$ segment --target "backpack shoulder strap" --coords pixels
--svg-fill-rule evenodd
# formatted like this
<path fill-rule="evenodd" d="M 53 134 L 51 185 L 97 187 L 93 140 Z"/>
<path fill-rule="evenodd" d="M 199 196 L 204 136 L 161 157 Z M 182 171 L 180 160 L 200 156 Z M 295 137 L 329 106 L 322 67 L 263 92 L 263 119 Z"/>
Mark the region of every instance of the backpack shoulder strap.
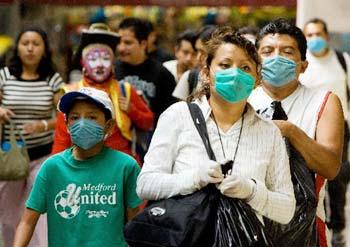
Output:
<path fill-rule="evenodd" d="M 188 107 L 195 126 L 197 130 L 200 135 L 206 149 L 208 155 L 211 160 L 216 160 L 215 154 L 214 153 L 211 147 L 207 129 L 206 123 L 203 115 L 201 110 L 197 104 L 187 102 Z"/>
<path fill-rule="evenodd" d="M 344 55 L 341 51 L 337 50 L 335 50 L 336 55 L 338 60 L 342 67 L 345 73 L 346 81 L 345 79 L 346 88 L 347 100 L 349 104 L 350 98 L 350 91 L 349 87 L 347 83 L 348 77 L 347 70 L 347 66 Z"/>
<path fill-rule="evenodd" d="M 335 50 L 337 58 L 343 69 L 346 74 L 347 72 L 347 67 L 346 62 L 344 56 L 342 52 L 338 50 Z"/>
<path fill-rule="evenodd" d="M 191 94 L 194 90 L 196 87 L 198 83 L 198 79 L 199 71 L 198 69 L 192 69 L 189 73 L 188 81 L 189 85 L 189 94 Z"/>

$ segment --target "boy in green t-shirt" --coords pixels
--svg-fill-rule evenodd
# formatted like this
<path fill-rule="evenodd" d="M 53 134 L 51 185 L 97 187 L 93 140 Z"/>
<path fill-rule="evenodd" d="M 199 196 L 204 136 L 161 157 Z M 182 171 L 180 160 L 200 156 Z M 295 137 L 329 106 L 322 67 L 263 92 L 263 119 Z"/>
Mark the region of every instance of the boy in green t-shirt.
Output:
<path fill-rule="evenodd" d="M 49 246 L 69 247 L 84 246 L 94 247 L 101 246 L 127 246 L 123 234 L 123 228 L 126 220 L 131 219 L 138 211 L 138 207 L 142 202 L 136 194 L 136 180 L 139 173 L 139 167 L 136 161 L 128 155 L 111 149 L 104 146 L 104 140 L 114 125 L 114 114 L 113 105 L 106 92 L 91 88 L 83 88 L 78 91 L 65 94 L 59 103 L 58 109 L 65 114 L 67 124 L 72 141 L 73 147 L 51 157 L 44 162 L 37 176 L 30 195 L 26 203 L 26 208 L 16 232 L 14 247 L 27 246 L 30 240 L 37 221 L 42 213 L 47 213 Z"/>

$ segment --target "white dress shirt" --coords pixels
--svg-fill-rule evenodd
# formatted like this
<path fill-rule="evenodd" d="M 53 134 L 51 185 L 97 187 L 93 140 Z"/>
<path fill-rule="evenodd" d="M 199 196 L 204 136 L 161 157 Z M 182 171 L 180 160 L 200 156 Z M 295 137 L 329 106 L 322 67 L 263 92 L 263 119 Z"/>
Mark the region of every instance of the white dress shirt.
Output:
<path fill-rule="evenodd" d="M 193 177 L 201 165 L 209 160 L 208 156 L 201 138 L 192 120 L 187 104 L 183 102 L 179 102 L 169 107 L 160 117 L 148 151 L 145 157 L 145 161 L 137 182 L 137 193 L 142 199 L 157 200 L 171 197 L 176 195 L 193 193 L 197 188 Z M 293 187 L 291 180 L 289 161 L 284 141 L 278 128 L 273 124 L 260 118 L 249 105 L 245 115 L 241 138 L 232 173 L 245 178 L 253 178 L 256 182 L 256 192 L 248 203 L 256 212 L 260 219 L 262 215 L 281 223 L 288 223 L 294 214 L 295 206 L 295 201 Z M 216 125 L 210 116 L 211 109 L 207 100 L 204 96 L 200 101 L 195 101 L 200 107 L 206 121 L 210 143 L 218 161 L 225 161 Z M 241 120 L 239 120 L 226 132 L 220 131 L 224 150 L 228 159 L 232 159 L 236 147 L 241 126 Z"/>

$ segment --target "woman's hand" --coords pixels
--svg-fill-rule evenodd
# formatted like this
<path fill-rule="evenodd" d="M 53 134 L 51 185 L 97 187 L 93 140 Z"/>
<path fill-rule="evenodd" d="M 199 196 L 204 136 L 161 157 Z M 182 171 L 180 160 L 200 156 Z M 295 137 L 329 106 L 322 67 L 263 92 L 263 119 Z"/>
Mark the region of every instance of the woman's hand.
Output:
<path fill-rule="evenodd" d="M 219 183 L 224 179 L 224 175 L 222 174 L 221 167 L 221 163 L 212 160 L 208 160 L 208 161 L 203 163 L 200 167 L 196 173 L 195 180 L 196 187 L 201 188 L 211 183 L 215 183 L 213 184 Z"/>
<path fill-rule="evenodd" d="M 0 123 L 3 124 L 10 121 L 11 117 L 14 117 L 15 115 L 11 110 L 1 107 L 0 108 Z"/>
<path fill-rule="evenodd" d="M 23 131 L 28 134 L 34 134 L 44 132 L 46 127 L 44 123 L 41 121 L 34 121 L 23 125 Z"/>
<path fill-rule="evenodd" d="M 256 185 L 254 181 L 251 179 L 241 178 L 235 175 L 229 175 L 219 184 L 218 188 L 222 194 L 228 197 L 242 199 L 248 199 L 253 196 L 254 189 Z"/>

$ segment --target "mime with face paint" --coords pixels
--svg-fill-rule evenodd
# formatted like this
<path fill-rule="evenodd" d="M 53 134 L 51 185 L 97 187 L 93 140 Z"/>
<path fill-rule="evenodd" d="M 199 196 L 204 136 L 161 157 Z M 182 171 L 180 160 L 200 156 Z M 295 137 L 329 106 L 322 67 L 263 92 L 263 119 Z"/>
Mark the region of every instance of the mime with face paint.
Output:
<path fill-rule="evenodd" d="M 296 26 L 283 19 L 279 19 L 266 25 L 260 32 L 257 38 L 256 44 L 259 54 L 262 59 L 262 86 L 255 89 L 250 98 L 250 102 L 255 109 L 264 112 L 265 117 L 272 118 L 271 105 L 280 105 L 288 118 L 288 120 L 273 120 L 279 128 L 283 136 L 287 137 L 291 143 L 301 154 L 305 160 L 308 167 L 315 175 L 316 192 L 318 197 L 316 220 L 318 246 L 330 246 L 329 237 L 326 231 L 324 201 L 326 179 L 334 179 L 338 172 L 341 162 L 344 126 L 344 118 L 340 100 L 336 95 L 328 91 L 308 88 L 301 84 L 297 77 L 307 69 L 306 52 L 307 42 L 303 32 Z"/>
<path fill-rule="evenodd" d="M 135 126 L 143 130 L 150 130 L 153 126 L 153 114 L 141 96 L 137 94 L 135 89 L 127 82 L 121 83 L 114 79 L 114 69 L 113 65 L 114 59 L 114 50 L 119 40 L 119 36 L 115 33 L 109 31 L 107 27 L 101 24 L 94 24 L 90 29 L 83 32 L 80 45 L 77 52 L 77 56 L 81 57 L 83 69 L 83 79 L 79 82 L 65 87 L 66 91 L 71 91 L 78 90 L 79 88 L 88 86 L 105 91 L 110 97 L 113 103 L 116 117 L 116 125 L 113 131 L 106 138 L 106 145 L 112 148 L 126 153 L 132 155 L 138 160 L 137 154 L 133 152 L 131 148 L 132 137 L 132 127 Z M 55 136 L 53 148 L 53 153 L 57 153 L 71 146 L 72 142 L 64 120 L 63 114 L 59 114 L 55 132 Z M 89 148 L 88 144 L 84 144 L 87 148 Z M 101 26 L 106 29 L 102 31 Z"/>

